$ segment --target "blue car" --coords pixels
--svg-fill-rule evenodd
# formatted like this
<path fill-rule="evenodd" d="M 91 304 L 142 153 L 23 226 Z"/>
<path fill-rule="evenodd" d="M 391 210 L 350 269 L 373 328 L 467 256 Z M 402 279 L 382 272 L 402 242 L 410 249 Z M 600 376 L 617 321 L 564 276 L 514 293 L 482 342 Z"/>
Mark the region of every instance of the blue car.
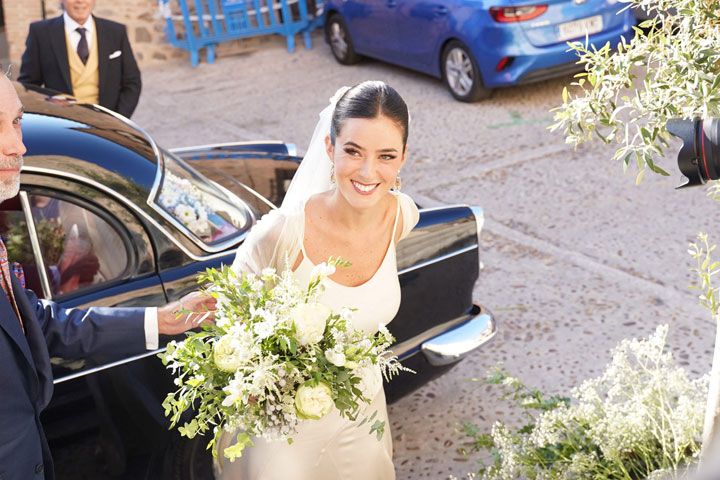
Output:
<path fill-rule="evenodd" d="M 632 11 L 616 0 L 547 0 L 543 3 L 530 3 L 514 0 L 329 0 L 326 11 L 325 30 L 326 38 L 337 61 L 346 65 L 356 63 L 364 55 L 442 78 L 456 100 L 471 102 L 487 98 L 494 88 L 533 82 L 578 71 L 574 52 L 568 52 L 567 41 L 584 40 L 587 34 L 591 43 L 599 47 L 609 41 L 614 47 L 622 36 L 630 40 L 635 19 Z"/>

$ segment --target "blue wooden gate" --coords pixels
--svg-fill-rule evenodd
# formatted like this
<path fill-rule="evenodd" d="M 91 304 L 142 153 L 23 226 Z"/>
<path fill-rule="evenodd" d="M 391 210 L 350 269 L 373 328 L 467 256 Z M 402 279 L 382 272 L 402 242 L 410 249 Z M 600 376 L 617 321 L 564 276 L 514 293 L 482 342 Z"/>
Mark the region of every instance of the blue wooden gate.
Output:
<path fill-rule="evenodd" d="M 312 44 L 310 34 L 311 30 L 322 25 L 323 3 L 319 1 L 312 12 L 308 12 L 308 0 L 158 0 L 160 9 L 166 23 L 165 28 L 168 40 L 175 46 L 189 51 L 192 65 L 197 66 L 200 59 L 200 50 L 205 49 L 208 63 L 214 63 L 216 46 L 222 42 L 270 34 L 279 34 L 286 37 L 288 51 L 293 53 L 295 46 L 295 35 L 302 34 L 306 48 L 311 48 Z"/>

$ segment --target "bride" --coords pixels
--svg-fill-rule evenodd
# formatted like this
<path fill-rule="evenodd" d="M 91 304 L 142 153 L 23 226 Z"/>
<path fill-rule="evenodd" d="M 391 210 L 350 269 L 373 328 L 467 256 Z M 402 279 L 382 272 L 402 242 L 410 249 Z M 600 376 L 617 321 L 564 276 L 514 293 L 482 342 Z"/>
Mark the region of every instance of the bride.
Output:
<path fill-rule="evenodd" d="M 369 81 L 338 91 L 321 115 L 308 150 L 292 182 L 281 208 L 263 217 L 252 230 L 237 254 L 233 269 L 258 273 L 267 266 L 280 271 L 290 266 L 301 285 L 309 282 L 313 267 L 333 256 L 351 262 L 349 267 L 339 269 L 330 277 L 320 300 L 331 308 L 354 307 L 353 326 L 368 332 L 375 332 L 393 319 L 399 308 L 401 294 L 397 271 L 395 246 L 418 222 L 418 211 L 411 198 L 400 192 L 400 170 L 405 162 L 409 115 L 405 102 L 393 88 L 380 81 Z M 216 477 L 222 480 L 333 480 L 341 479 L 386 480 L 395 478 L 392 456 L 392 442 L 380 369 L 374 368 L 361 373 L 363 390 L 372 401 L 364 413 L 378 412 L 378 419 L 385 422 L 385 432 L 380 442 L 368 428 L 341 417 L 336 409 L 321 419 L 302 421 L 292 443 L 254 438 L 254 444 L 232 463 L 219 454 Z M 232 443 L 234 436 L 227 434 L 221 443 L 221 449 Z"/>

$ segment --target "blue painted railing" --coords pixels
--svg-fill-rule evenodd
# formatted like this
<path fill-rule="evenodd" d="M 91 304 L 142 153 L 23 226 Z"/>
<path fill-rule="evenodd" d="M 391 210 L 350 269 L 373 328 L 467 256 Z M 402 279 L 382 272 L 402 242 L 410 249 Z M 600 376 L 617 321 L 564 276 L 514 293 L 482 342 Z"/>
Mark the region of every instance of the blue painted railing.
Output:
<path fill-rule="evenodd" d="M 295 48 L 295 35 L 302 34 L 305 47 L 309 49 L 312 45 L 310 31 L 323 25 L 323 1 L 310 2 L 314 11 L 308 12 L 308 0 L 158 0 L 159 8 L 165 20 L 165 29 L 168 40 L 175 46 L 189 51 L 192 65 L 197 66 L 200 60 L 200 51 L 205 48 L 207 63 L 214 63 L 217 45 L 223 42 L 269 34 L 278 34 L 286 37 L 288 51 L 293 52 Z"/>

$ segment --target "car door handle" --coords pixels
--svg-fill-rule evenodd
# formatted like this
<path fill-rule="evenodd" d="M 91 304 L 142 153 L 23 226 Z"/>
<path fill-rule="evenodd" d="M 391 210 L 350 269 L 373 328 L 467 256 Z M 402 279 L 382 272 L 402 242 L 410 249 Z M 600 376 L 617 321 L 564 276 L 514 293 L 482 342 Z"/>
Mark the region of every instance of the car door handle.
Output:
<path fill-rule="evenodd" d="M 444 6 L 435 6 L 433 10 L 436 17 L 447 15 L 448 12 L 448 8 Z"/>
<path fill-rule="evenodd" d="M 395 8 L 397 5 L 397 1 L 395 0 L 388 0 L 386 5 L 387 5 L 388 8 Z"/>

